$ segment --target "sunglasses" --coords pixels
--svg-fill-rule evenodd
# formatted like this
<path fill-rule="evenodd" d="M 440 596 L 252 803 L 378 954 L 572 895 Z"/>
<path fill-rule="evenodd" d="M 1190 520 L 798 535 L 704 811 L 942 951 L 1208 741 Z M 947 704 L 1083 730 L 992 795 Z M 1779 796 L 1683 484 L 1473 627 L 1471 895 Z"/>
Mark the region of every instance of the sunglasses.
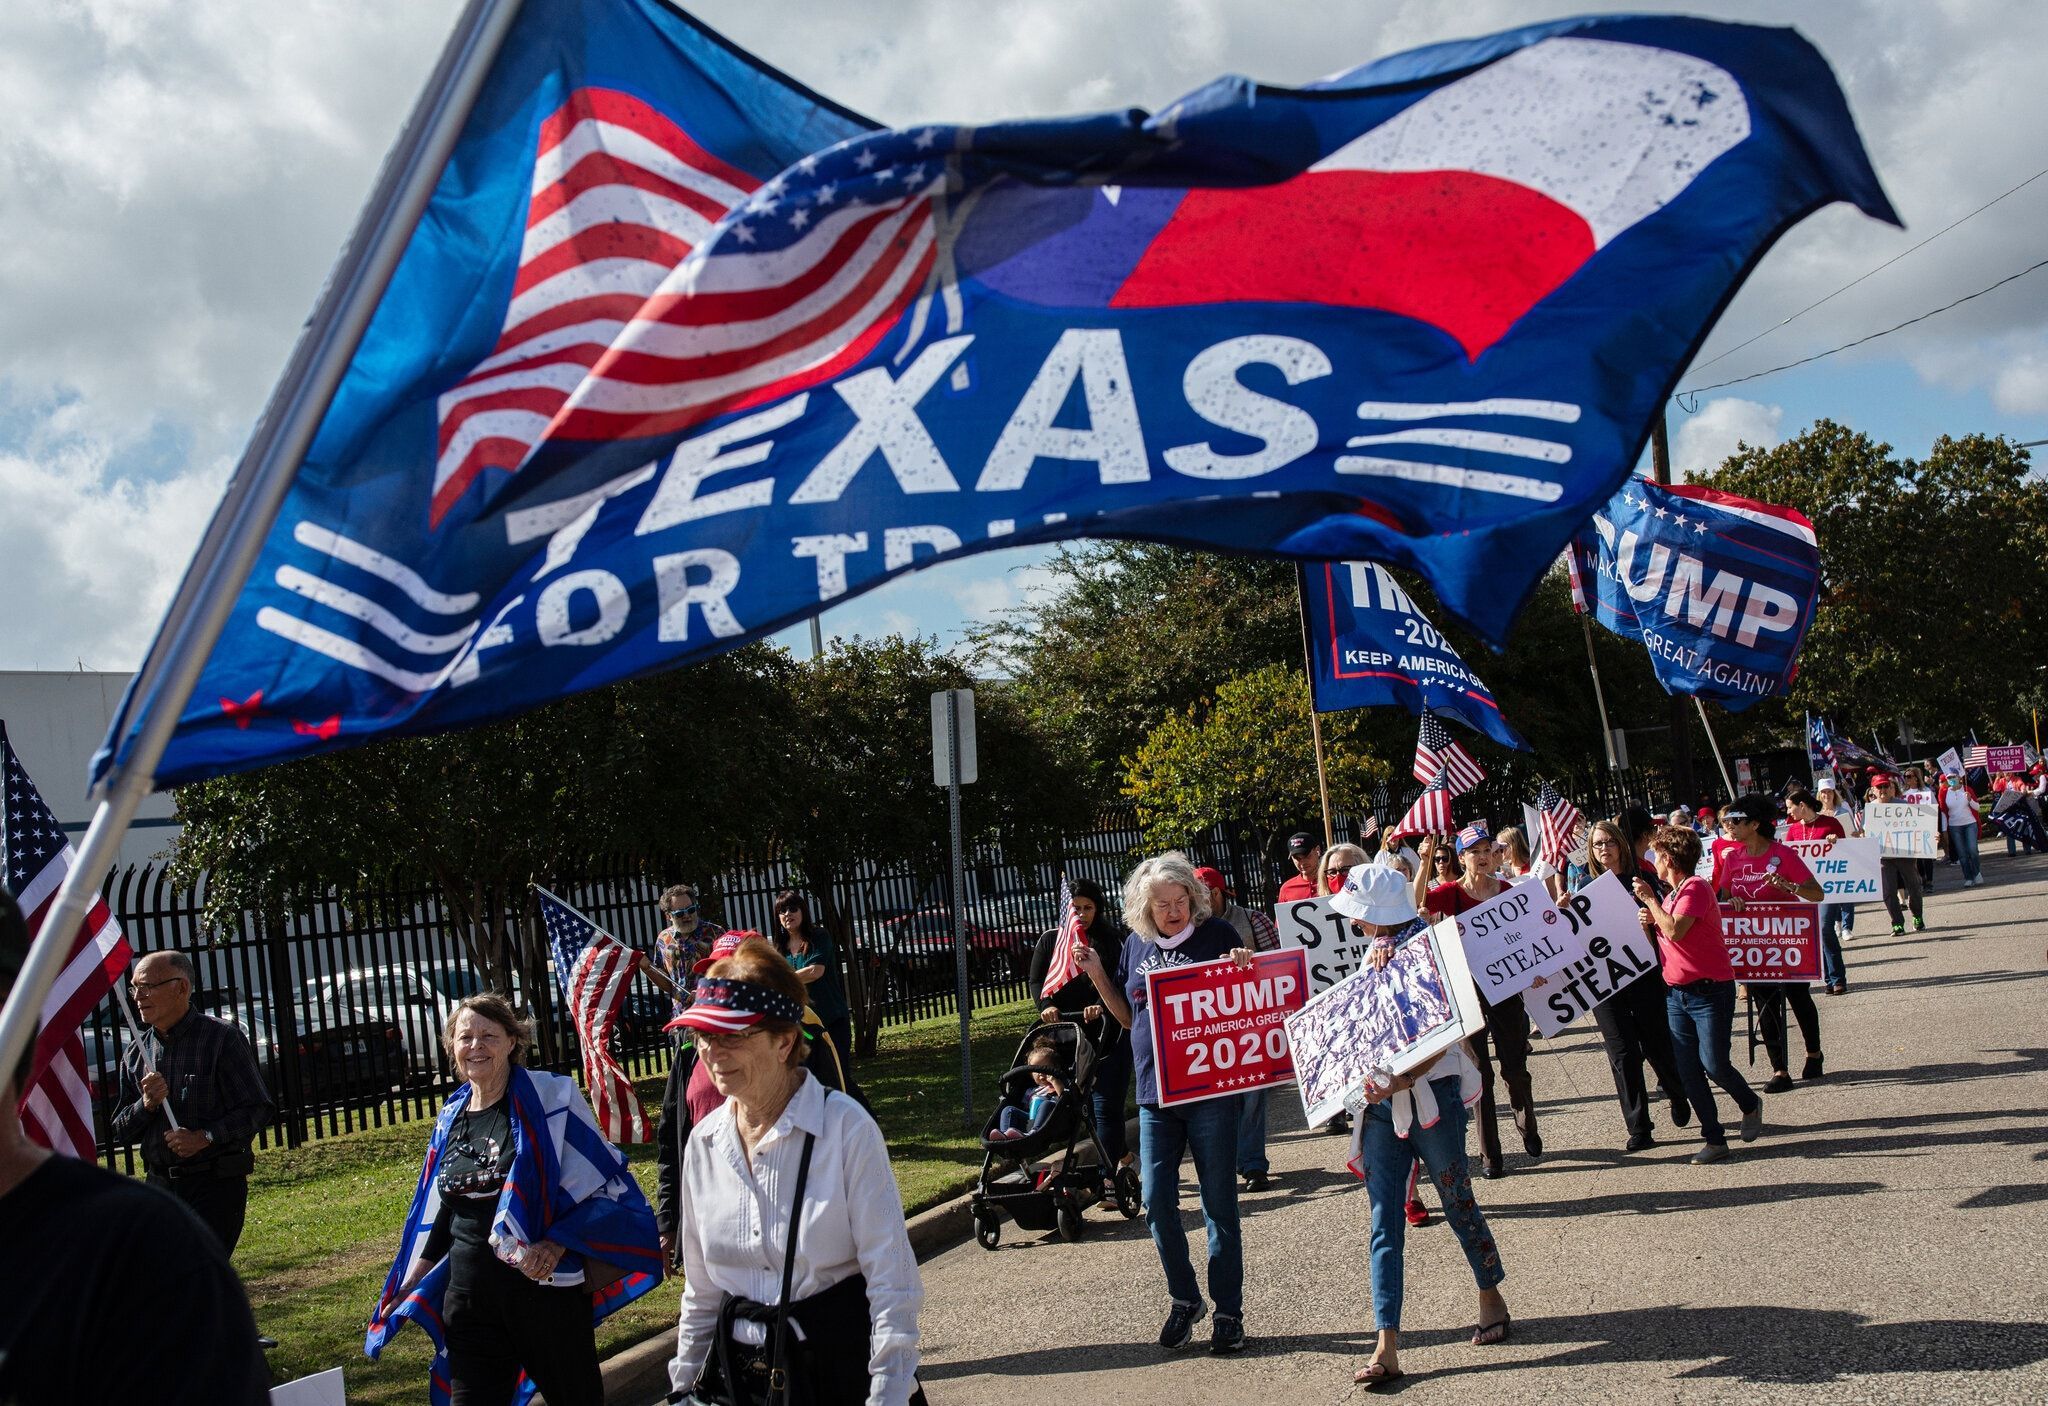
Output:
<path fill-rule="evenodd" d="M 684 918 L 695 915 L 699 912 L 700 905 L 694 904 L 688 907 L 671 910 L 663 910 L 665 915 L 672 920 Z"/>
<path fill-rule="evenodd" d="M 1344 865 L 1342 866 L 1330 866 L 1326 871 L 1329 876 L 1340 879 L 1348 875 L 1354 866 Z"/>

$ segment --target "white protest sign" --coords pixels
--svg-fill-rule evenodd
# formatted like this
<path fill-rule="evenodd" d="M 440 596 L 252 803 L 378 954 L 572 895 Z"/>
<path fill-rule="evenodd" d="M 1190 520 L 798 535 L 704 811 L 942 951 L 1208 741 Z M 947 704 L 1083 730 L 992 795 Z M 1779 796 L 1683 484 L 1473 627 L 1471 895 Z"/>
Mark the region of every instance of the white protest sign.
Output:
<path fill-rule="evenodd" d="M 1326 897 L 1279 904 L 1275 916 L 1281 951 L 1301 950 L 1308 961 L 1311 997 L 1328 989 L 1363 967 L 1373 939 L 1353 933 L 1349 919 L 1333 910 L 1331 898 Z"/>
<path fill-rule="evenodd" d="M 1560 907 L 1579 941 L 1584 944 L 1586 955 L 1533 990 L 1526 1004 L 1533 1023 L 1546 1038 L 1554 1036 L 1575 1020 L 1645 974 L 1660 969 L 1654 939 L 1642 932 L 1637 904 L 1617 875 L 1605 874 L 1564 900 Z"/>
<path fill-rule="evenodd" d="M 1880 844 L 1876 839 L 1844 837 L 1785 841 L 1804 861 L 1824 890 L 1824 901 L 1831 904 L 1880 901 Z"/>
<path fill-rule="evenodd" d="M 1548 976 L 1585 955 L 1585 947 L 1539 880 L 1524 881 L 1452 920 L 1464 949 L 1465 959 L 1479 993 L 1488 1003 L 1497 1003 L 1522 992 L 1538 977 Z"/>
<path fill-rule="evenodd" d="M 270 1406 L 346 1406 L 346 1400 L 342 1368 L 333 1368 L 310 1376 L 297 1379 L 271 1388 L 269 1395 Z"/>
<path fill-rule="evenodd" d="M 1369 1071 L 1384 1076 L 1405 1072 L 1483 1027 L 1484 1017 L 1452 923 L 1447 921 L 1418 931 L 1401 945 L 1383 971 L 1368 965 L 1316 996 L 1286 1019 L 1285 1027 L 1298 1087 L 1309 1124 L 1316 1125 L 1344 1110 L 1346 1095 L 1358 1090 Z"/>
<path fill-rule="evenodd" d="M 1883 858 L 1936 858 L 1937 808 L 1930 804 L 1873 802 L 1866 808 L 1864 827 L 1867 837 L 1879 841 Z"/>
<path fill-rule="evenodd" d="M 1964 767 L 1962 759 L 1956 749 L 1950 748 L 1941 753 L 1937 759 L 1938 768 L 1944 776 L 1959 777 L 1964 776 Z"/>

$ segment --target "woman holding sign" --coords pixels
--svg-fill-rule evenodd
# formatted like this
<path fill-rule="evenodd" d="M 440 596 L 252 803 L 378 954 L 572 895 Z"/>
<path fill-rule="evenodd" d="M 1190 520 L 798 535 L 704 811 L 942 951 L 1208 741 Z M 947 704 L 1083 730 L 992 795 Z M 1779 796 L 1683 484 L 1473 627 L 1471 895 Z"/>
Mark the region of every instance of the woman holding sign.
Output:
<path fill-rule="evenodd" d="M 1499 1137 L 1491 1054 L 1497 1052 L 1501 1081 L 1507 1085 L 1512 1113 L 1526 1152 L 1533 1162 L 1543 1155 L 1528 1066 L 1531 1023 L 1520 993 L 1495 1004 L 1480 999 L 1486 1014 L 1486 1030 L 1471 1041 L 1483 1078 L 1479 1124 L 1484 1176 L 1490 1180 L 1504 1175 L 1504 1162 Z M 1412 886 L 1411 896 L 1419 910 L 1434 919 L 1458 916 L 1498 896 L 1505 887 L 1496 875 L 1501 853 L 1484 821 L 1474 821 L 1459 832 L 1455 845 L 1463 873 L 1457 881 L 1430 886 L 1427 876 L 1436 872 L 1436 836 L 1425 836 L 1421 852 L 1422 868 Z"/>
<path fill-rule="evenodd" d="M 1601 1035 L 1627 1131 L 1626 1154 L 1654 1147 L 1654 1128 L 1643 1070 L 1646 1061 L 1655 1073 L 1675 1124 L 1682 1127 L 1689 1121 L 1689 1108 L 1672 1050 L 1667 1010 L 1668 990 L 1659 972 L 1652 969 L 1594 1007 L 1592 1013 Z M 1586 864 L 1571 864 L 1566 875 L 1574 893 L 1610 872 L 1628 887 L 1642 876 L 1635 849 L 1618 823 L 1603 819 L 1590 826 Z"/>
<path fill-rule="evenodd" d="M 1842 944 L 1843 921 L 1854 905 L 1822 903 L 1819 910 L 1818 925 L 1822 946 L 1823 990 L 1830 995 L 1846 994 L 1846 973 Z M 1791 820 L 1785 831 L 1788 841 L 1831 840 L 1845 837 L 1846 832 L 1839 819 L 1825 810 L 1819 800 L 1807 792 L 1795 790 L 1788 795 L 1786 805 Z"/>
<path fill-rule="evenodd" d="M 1891 931 L 1894 936 L 1904 935 L 1906 908 L 1909 907 L 1915 932 L 1924 930 L 1923 901 L 1923 885 L 1917 859 L 1885 853 L 1881 859 L 1881 892 L 1892 924 Z M 1879 773 L 1872 776 L 1867 799 L 1871 805 L 1901 803 L 1901 793 L 1896 779 L 1887 774 Z"/>
<path fill-rule="evenodd" d="M 1721 909 L 1709 884 L 1695 874 L 1701 858 L 1700 836 L 1678 826 L 1656 831 L 1651 850 L 1658 877 L 1670 896 L 1661 898 L 1657 887 L 1639 874 L 1632 886 L 1647 923 L 1657 934 L 1667 994 L 1668 1021 L 1677 1068 L 1698 1118 L 1703 1144 L 1690 1160 L 1699 1165 L 1727 1158 L 1726 1136 L 1715 1105 L 1710 1079 L 1728 1093 L 1741 1112 L 1741 1137 L 1753 1141 L 1762 1127 L 1762 1102 L 1728 1058 L 1735 1001 L 1734 973 L 1722 932 Z"/>
<path fill-rule="evenodd" d="M 1130 931 L 1114 973 L 1091 946 L 1079 953 L 1080 968 L 1092 979 L 1106 1008 L 1130 1031 L 1140 1110 L 1139 1160 L 1147 1220 L 1167 1281 L 1171 1307 L 1158 1341 L 1166 1349 L 1184 1347 L 1205 1310 L 1180 1217 L 1179 1172 L 1184 1155 L 1192 1154 L 1208 1236 L 1208 1287 L 1216 1309 L 1209 1350 L 1217 1354 L 1236 1353 L 1246 1345 L 1242 1319 L 1242 1264 L 1236 1162 L 1241 1094 L 1162 1106 L 1147 1001 L 1146 974 L 1162 968 L 1198 964 L 1229 957 L 1241 968 L 1253 964 L 1254 950 L 1239 946 L 1235 928 L 1211 914 L 1208 892 L 1183 854 L 1173 851 L 1141 863 L 1125 882 L 1123 918 Z"/>
<path fill-rule="evenodd" d="M 1741 913 L 1748 902 L 1820 902 L 1825 892 L 1797 853 L 1774 839 L 1776 809 L 1768 797 L 1753 794 L 1739 799 L 1724 809 L 1723 818 L 1736 844 L 1724 852 L 1718 879 L 1731 912 Z M 1818 1012 L 1808 983 L 1802 982 L 1750 983 L 1762 1037 L 1774 1074 L 1763 1090 L 1768 1093 L 1788 1092 L 1794 1085 L 1788 1071 L 1787 1006 L 1796 1016 L 1807 1051 L 1801 1079 L 1817 1079 L 1825 1073 Z"/>

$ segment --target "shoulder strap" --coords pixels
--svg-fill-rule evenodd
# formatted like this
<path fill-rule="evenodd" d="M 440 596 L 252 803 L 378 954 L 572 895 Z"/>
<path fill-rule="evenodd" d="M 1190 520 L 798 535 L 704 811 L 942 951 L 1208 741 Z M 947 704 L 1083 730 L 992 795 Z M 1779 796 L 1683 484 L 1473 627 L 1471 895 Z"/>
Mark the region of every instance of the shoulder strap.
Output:
<path fill-rule="evenodd" d="M 786 1352 L 787 1330 L 801 1218 L 805 1203 L 808 1175 L 815 1147 L 816 1135 L 807 1133 L 799 1164 L 792 1202 L 791 1220 L 787 1240 L 780 1295 L 775 1312 L 775 1323 L 768 1402 L 770 1406 L 785 1406 L 789 1399 L 789 1383 Z M 829 1100 L 830 1090 L 825 1090 L 825 1099 Z"/>

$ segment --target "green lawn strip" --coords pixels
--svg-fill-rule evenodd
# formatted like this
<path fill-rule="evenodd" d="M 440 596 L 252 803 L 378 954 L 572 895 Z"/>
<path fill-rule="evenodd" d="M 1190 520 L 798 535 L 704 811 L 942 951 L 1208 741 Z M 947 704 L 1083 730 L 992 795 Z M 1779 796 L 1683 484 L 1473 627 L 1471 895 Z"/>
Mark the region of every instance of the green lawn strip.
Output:
<path fill-rule="evenodd" d="M 259 1154 L 252 1183 L 247 1227 L 235 1257 L 263 1332 L 280 1340 L 270 1362 L 279 1381 L 341 1365 L 352 1403 L 416 1402 L 424 1398 L 430 1343 L 416 1328 L 401 1333 L 376 1364 L 362 1358 L 362 1327 L 389 1268 L 430 1127 L 424 1119 Z M 993 1087 L 1032 1018 L 1030 1003 L 1022 1001 L 978 1011 L 972 1023 L 976 1134 L 962 1128 L 958 1019 L 952 1015 L 884 1030 L 878 1052 L 855 1068 L 889 1143 L 906 1215 L 946 1201 L 971 1185 L 980 1167 L 978 1124 L 990 1107 Z M 676 1288 L 666 1284 L 600 1326 L 599 1351 L 611 1353 L 674 1325 Z M 652 1197 L 655 1172 L 652 1146 L 627 1148 L 635 1174 Z M 657 1108 L 664 1080 L 658 1075 L 637 1082 L 650 1113 Z"/>

